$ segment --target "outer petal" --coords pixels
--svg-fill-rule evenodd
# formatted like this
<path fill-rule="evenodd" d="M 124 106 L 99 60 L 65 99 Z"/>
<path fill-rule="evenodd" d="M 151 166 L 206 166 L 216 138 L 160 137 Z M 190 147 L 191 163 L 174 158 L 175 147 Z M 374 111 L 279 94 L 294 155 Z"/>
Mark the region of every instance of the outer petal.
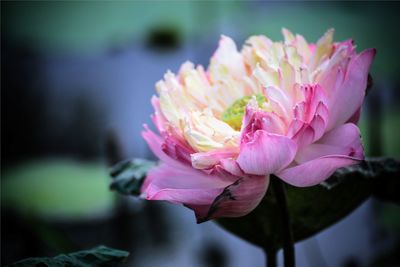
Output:
<path fill-rule="evenodd" d="M 360 137 L 360 132 L 357 126 L 351 123 L 347 123 L 336 128 L 328 133 L 316 143 L 309 146 L 299 151 L 296 157 L 296 161 L 301 163 L 320 157 L 328 155 L 341 155 L 354 157 L 358 159 L 363 159 L 363 149 Z"/>
<path fill-rule="evenodd" d="M 349 120 L 354 113 L 359 109 L 362 104 L 364 98 L 367 85 L 369 67 L 375 55 L 376 51 L 375 49 L 369 49 L 364 51 L 352 58 L 349 64 L 343 83 L 336 88 L 335 91 L 331 97 L 331 101 L 329 102 L 328 107 L 331 113 L 329 119 L 328 126 L 328 130 L 344 123 Z"/>
<path fill-rule="evenodd" d="M 361 116 L 361 106 L 350 118 L 347 122 L 350 123 L 358 124 L 359 121 Z"/>
<path fill-rule="evenodd" d="M 163 164 L 158 167 L 150 171 L 142 188 L 143 196 L 149 200 L 165 200 L 176 204 L 180 203 L 194 210 L 199 223 L 217 217 L 235 217 L 242 216 L 248 213 L 256 207 L 263 197 L 268 186 L 269 179 L 265 177 L 244 177 L 230 176 L 230 180 L 225 176 L 210 175 L 192 168 L 176 168 Z"/>
<path fill-rule="evenodd" d="M 357 163 L 364 158 L 363 150 L 359 134 L 359 129 L 353 124 L 349 123 L 340 126 L 328 133 L 317 143 L 311 145 L 299 151 L 295 160 L 301 164 L 284 169 L 276 174 L 286 182 L 295 186 L 303 187 L 315 185 L 320 183 L 326 179 L 331 175 L 339 168 L 352 165 Z"/>
<path fill-rule="evenodd" d="M 284 136 L 269 133 L 263 130 L 256 130 L 251 141 L 242 143 L 240 153 L 237 159 L 237 161 L 242 170 L 246 173 L 257 175 L 267 175 L 275 172 L 285 167 L 291 163 L 296 153 L 297 147 L 296 143 L 292 140 Z"/>
<path fill-rule="evenodd" d="M 150 170 L 143 185 L 142 190 L 146 199 L 151 200 L 166 200 L 175 203 L 188 203 L 207 204 L 211 203 L 218 194 L 221 193 L 221 189 L 229 185 L 237 180 L 237 178 L 232 176 L 232 181 L 220 179 L 215 176 L 206 174 L 200 171 L 190 168 L 177 168 L 163 163 L 155 169 Z"/>
<path fill-rule="evenodd" d="M 205 206 L 193 205 L 194 206 L 186 205 L 190 208 L 197 208 L 196 212 L 197 222 L 200 223 L 218 217 L 238 217 L 243 216 L 251 212 L 260 202 L 264 196 L 269 184 L 269 176 L 259 176 L 257 177 L 247 177 L 241 178 L 234 183 L 224 189 L 221 194 L 217 196 L 211 206 Z"/>
<path fill-rule="evenodd" d="M 288 168 L 276 174 L 280 178 L 286 182 L 292 185 L 299 187 L 306 187 L 316 185 L 327 179 L 329 177 L 339 168 L 348 166 L 353 165 L 359 162 L 359 161 L 353 158 L 344 156 L 339 156 L 334 155 L 323 157 L 313 160 L 307 162 L 303 164 Z"/>

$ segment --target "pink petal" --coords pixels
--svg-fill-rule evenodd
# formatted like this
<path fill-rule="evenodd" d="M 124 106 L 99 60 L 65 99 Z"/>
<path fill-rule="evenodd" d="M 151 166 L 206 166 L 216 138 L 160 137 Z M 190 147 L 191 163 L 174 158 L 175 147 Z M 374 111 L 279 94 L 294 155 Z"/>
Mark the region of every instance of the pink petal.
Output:
<path fill-rule="evenodd" d="M 284 119 L 288 121 L 290 121 L 292 114 L 279 102 L 271 98 L 272 99 L 268 99 L 270 106 L 271 104 L 271 109 L 277 114 Z"/>
<path fill-rule="evenodd" d="M 328 133 L 316 143 L 299 150 L 295 160 L 300 164 L 285 169 L 277 173 L 279 177 L 288 183 L 299 187 L 310 186 L 321 183 L 331 175 L 339 168 L 355 164 L 362 160 L 364 156 L 358 128 L 354 124 L 348 123 L 336 128 Z"/>
<path fill-rule="evenodd" d="M 339 168 L 349 166 L 354 164 L 359 163 L 359 161 L 350 157 L 340 156 L 326 156 L 313 160 L 309 161 L 300 165 L 288 168 L 276 174 L 280 178 L 289 184 L 299 187 L 306 187 L 316 185 L 322 182 L 328 178 Z"/>
<path fill-rule="evenodd" d="M 266 131 L 270 133 L 278 134 L 282 135 L 286 133 L 287 126 L 285 120 L 281 116 L 274 112 L 266 112 L 257 108 L 252 107 L 251 105 L 247 105 L 245 115 L 243 119 L 242 128 L 241 132 L 243 136 L 249 133 L 253 133 L 257 130 L 261 129 Z"/>
<path fill-rule="evenodd" d="M 337 89 L 343 84 L 344 78 L 345 75 L 343 70 L 347 69 L 339 65 L 335 65 L 330 69 L 322 74 L 322 75 L 318 83 L 324 90 L 327 95 L 328 103 L 328 104 L 333 103 L 333 100 L 336 94 Z"/>
<path fill-rule="evenodd" d="M 290 164 L 296 154 L 297 146 L 295 142 L 284 136 L 269 133 L 263 130 L 257 130 L 254 134 L 252 139 L 248 142 L 242 142 L 240 152 L 237 161 L 240 167 L 245 173 L 257 175 L 267 175 L 275 172 L 285 167 Z"/>
<path fill-rule="evenodd" d="M 216 175 L 210 175 L 198 170 L 191 168 L 176 168 L 163 164 L 149 172 L 142 189 L 143 195 L 147 200 L 165 200 L 177 204 L 182 204 L 194 210 L 199 223 L 217 217 L 233 217 L 242 216 L 248 213 L 256 207 L 263 197 L 268 186 L 269 179 L 265 177 L 239 177 L 231 175 L 229 180 Z"/>
<path fill-rule="evenodd" d="M 151 102 L 154 108 L 155 112 L 151 117 L 153 122 L 156 127 L 158 131 L 162 136 L 163 141 L 160 141 L 161 147 L 164 152 L 171 157 L 190 164 L 190 154 L 194 153 L 194 151 L 188 143 L 184 139 L 180 133 L 167 121 L 161 110 L 160 105 L 159 98 L 153 95 Z M 146 125 L 146 132 L 148 129 Z M 150 134 L 146 134 L 147 136 Z"/>
<path fill-rule="evenodd" d="M 327 99 L 324 91 L 320 85 L 304 85 L 300 87 L 303 94 L 303 101 L 297 104 L 296 105 L 293 110 L 294 118 L 289 127 L 289 130 L 287 136 L 297 142 L 298 148 L 304 147 L 318 140 L 324 134 L 327 124 L 329 112 L 326 106 Z"/>
<path fill-rule="evenodd" d="M 350 123 L 358 124 L 359 121 L 361 116 L 361 106 L 350 118 L 347 122 Z"/>
<path fill-rule="evenodd" d="M 164 140 L 161 146 L 163 152 L 172 158 L 184 163 L 191 165 L 191 154 L 195 152 L 191 146 L 184 141 L 179 138 L 168 132 L 164 132 L 163 134 L 163 138 Z"/>
<path fill-rule="evenodd" d="M 297 104 L 294 108 L 294 117 L 308 123 L 312 120 L 314 115 L 318 112 L 321 112 L 317 109 L 320 108 L 321 104 L 325 105 L 327 98 L 324 91 L 320 85 L 302 85 L 300 88 L 303 93 L 304 101 Z"/>
<path fill-rule="evenodd" d="M 220 161 L 220 165 L 223 169 L 231 174 L 238 176 L 243 176 L 244 174 L 240 167 L 239 166 L 236 160 L 232 159 L 228 158 L 230 159 L 223 159 Z"/>
<path fill-rule="evenodd" d="M 311 116 L 318 112 L 318 108 L 320 108 L 321 104 L 323 104 L 327 103 L 327 97 L 323 89 L 320 85 L 316 84 L 318 85 L 308 86 L 302 86 L 303 93 L 305 97 L 305 100 L 308 105 L 308 115 Z"/>
<path fill-rule="evenodd" d="M 325 131 L 326 126 L 326 122 L 325 121 L 322 117 L 321 115 L 317 114 L 318 115 L 314 115 L 314 117 L 311 121 L 309 125 L 313 130 L 314 131 L 314 135 L 311 143 L 321 138 Z"/>
<path fill-rule="evenodd" d="M 324 135 L 318 142 L 298 151 L 298 153 L 296 157 L 296 161 L 303 162 L 314 159 L 320 157 L 330 155 L 338 155 L 349 156 L 360 160 L 364 158 L 362 145 L 360 137 L 360 133 L 359 128 L 355 125 L 351 123 L 347 123 L 338 127 Z"/>
<path fill-rule="evenodd" d="M 186 205 L 191 208 L 193 208 L 197 206 L 202 213 L 196 214 L 197 222 L 200 223 L 218 217 L 240 217 L 246 215 L 256 208 L 263 198 L 268 187 L 269 183 L 269 176 L 254 176 L 252 177 L 245 177 L 241 178 L 234 183 L 224 189 L 221 194 L 217 196 L 211 206 L 205 209 L 204 206 L 193 205 L 195 206 Z"/>
<path fill-rule="evenodd" d="M 278 134 L 281 135 L 285 134 L 287 127 L 285 120 L 275 112 L 264 112 L 264 115 L 262 119 L 262 129 L 270 133 Z"/>
<path fill-rule="evenodd" d="M 142 136 L 145 140 L 154 154 L 162 161 L 172 166 L 179 168 L 183 167 L 181 166 L 186 166 L 184 162 L 180 162 L 175 160 L 169 156 L 165 153 L 162 148 L 163 146 L 163 141 L 161 137 L 157 135 L 149 129 L 147 125 L 144 125 L 145 130 L 142 132 Z"/>
<path fill-rule="evenodd" d="M 331 96 L 331 100 L 328 107 L 331 113 L 328 124 L 328 130 L 344 123 L 349 120 L 352 116 L 362 105 L 366 90 L 369 68 L 375 55 L 376 51 L 375 49 L 368 49 L 353 57 L 352 58 L 348 66 L 347 71 L 343 83 L 336 88 L 335 89 L 334 95 Z"/>
<path fill-rule="evenodd" d="M 304 124 L 304 122 L 299 119 L 294 118 L 290 124 L 288 128 L 287 135 L 286 133 L 287 137 L 288 137 L 292 139 L 295 135 L 299 133 L 299 132 L 302 128 Z"/>
<path fill-rule="evenodd" d="M 291 139 L 296 142 L 297 145 L 299 149 L 304 147 L 312 143 L 316 136 L 315 131 L 308 123 L 303 123 L 300 129 Z"/>
<path fill-rule="evenodd" d="M 331 71 L 335 68 L 339 66 L 344 69 L 346 69 L 349 62 L 349 58 L 356 54 L 355 51 L 355 47 L 353 44 L 353 40 L 350 39 L 343 42 L 338 43 L 334 44 L 334 51 L 332 55 L 327 63 L 326 69 L 324 71 L 325 73 L 329 73 Z M 326 76 L 323 73 L 322 76 Z"/>
<path fill-rule="evenodd" d="M 302 121 L 301 118 L 306 119 L 310 117 L 309 112 L 311 104 L 304 110 L 301 109 L 302 105 L 296 106 L 295 111 L 295 118 L 290 125 L 289 130 L 287 136 L 293 140 L 297 143 L 299 149 L 304 147 L 320 139 L 325 132 L 327 124 L 328 116 L 329 112 L 325 104 L 321 100 L 316 107 L 312 107 L 314 113 L 309 122 Z M 298 113 L 302 112 L 307 115 L 298 115 Z"/>
<path fill-rule="evenodd" d="M 298 148 L 304 147 L 320 139 L 325 132 L 326 127 L 327 123 L 328 112 L 326 107 L 321 101 L 320 104 L 317 108 L 315 114 L 309 123 L 303 123 L 302 127 L 291 139 L 297 142 Z"/>
<path fill-rule="evenodd" d="M 171 202 L 178 203 L 184 202 L 189 198 L 196 203 L 201 204 L 211 203 L 215 197 L 215 195 L 220 193 L 221 189 L 229 185 L 238 179 L 232 176 L 232 180 L 230 181 L 218 179 L 218 177 L 212 175 L 208 175 L 202 172 L 189 167 L 187 168 L 177 168 L 163 163 L 159 166 L 149 171 L 142 188 L 142 192 L 145 192 L 145 198 L 149 200 L 167 200 Z M 214 195 L 209 195 L 212 190 L 216 191 Z M 188 191 L 197 194 L 188 195 Z"/>
<path fill-rule="evenodd" d="M 276 88 L 272 86 L 268 86 L 264 91 L 267 99 L 270 101 L 273 109 L 275 111 L 280 115 L 284 117 L 289 117 L 292 105 L 291 100 L 291 99 L 287 94 L 287 93 L 280 89 Z"/>

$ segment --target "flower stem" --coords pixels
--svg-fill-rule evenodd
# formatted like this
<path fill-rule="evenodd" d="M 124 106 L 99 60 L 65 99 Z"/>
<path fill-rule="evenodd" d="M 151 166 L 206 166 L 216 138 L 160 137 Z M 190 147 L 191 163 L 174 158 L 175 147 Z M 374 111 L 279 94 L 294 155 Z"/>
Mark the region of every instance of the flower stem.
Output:
<path fill-rule="evenodd" d="M 264 250 L 266 257 L 266 267 L 277 267 L 277 263 L 276 258 L 277 251 L 273 249 L 272 250 L 266 249 L 264 249 Z"/>
<path fill-rule="evenodd" d="M 271 181 L 272 187 L 274 191 L 278 206 L 281 214 L 282 224 L 282 230 L 283 244 L 284 266 L 287 267 L 294 267 L 295 265 L 294 242 L 293 238 L 293 234 L 291 226 L 291 221 L 288 208 L 287 202 L 286 189 L 284 184 L 277 176 L 271 175 Z"/>

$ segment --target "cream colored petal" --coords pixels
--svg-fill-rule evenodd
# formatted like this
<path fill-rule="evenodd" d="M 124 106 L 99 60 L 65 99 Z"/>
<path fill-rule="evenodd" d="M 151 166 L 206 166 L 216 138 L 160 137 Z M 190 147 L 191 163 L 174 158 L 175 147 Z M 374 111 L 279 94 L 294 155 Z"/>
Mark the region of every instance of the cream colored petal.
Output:
<path fill-rule="evenodd" d="M 228 77 L 237 77 L 239 78 L 245 75 L 245 71 L 243 59 L 242 54 L 237 51 L 236 45 L 232 39 L 226 36 L 222 35 L 220 41 L 219 46 L 215 53 L 211 59 L 210 63 L 209 68 L 210 77 L 213 82 L 224 80 Z"/>
<path fill-rule="evenodd" d="M 333 43 L 332 45 L 333 39 L 334 29 L 329 29 L 318 41 L 316 45 L 315 50 L 311 57 L 309 66 L 310 66 L 311 71 L 312 70 L 316 69 L 318 65 L 323 59 L 324 58 L 328 58 L 332 52 L 333 48 Z"/>
<path fill-rule="evenodd" d="M 280 81 L 278 72 L 272 69 L 268 69 L 266 70 L 260 67 L 258 64 L 253 73 L 253 75 L 258 82 L 259 82 L 261 86 L 266 87 L 270 86 L 279 87 L 280 85 Z"/>
<path fill-rule="evenodd" d="M 280 63 L 280 71 L 281 75 L 280 80 L 280 88 L 286 90 L 286 91 L 290 96 L 292 88 L 296 81 L 296 76 L 295 69 L 286 59 L 282 59 Z"/>
<path fill-rule="evenodd" d="M 286 47 L 285 48 L 285 52 L 288 60 L 290 64 L 296 68 L 296 69 L 301 68 L 299 67 L 303 64 L 303 60 L 299 53 L 298 55 L 297 49 L 293 46 L 288 46 Z"/>
<path fill-rule="evenodd" d="M 295 37 L 292 32 L 291 32 L 287 29 L 286 28 L 282 28 L 282 33 L 284 37 L 285 44 L 287 44 L 287 45 L 291 44 L 295 41 Z"/>
<path fill-rule="evenodd" d="M 201 112 L 198 111 L 189 113 L 185 120 L 184 131 L 185 138 L 186 138 L 192 147 L 198 151 L 207 151 L 224 147 L 238 147 L 238 140 L 240 133 L 231 128 L 229 125 L 219 120 L 214 117 L 210 110 L 205 110 Z"/>
<path fill-rule="evenodd" d="M 303 36 L 297 34 L 296 37 L 296 47 L 299 55 L 302 57 L 303 61 L 304 64 L 308 64 L 311 54 L 310 46 L 309 45 Z"/>

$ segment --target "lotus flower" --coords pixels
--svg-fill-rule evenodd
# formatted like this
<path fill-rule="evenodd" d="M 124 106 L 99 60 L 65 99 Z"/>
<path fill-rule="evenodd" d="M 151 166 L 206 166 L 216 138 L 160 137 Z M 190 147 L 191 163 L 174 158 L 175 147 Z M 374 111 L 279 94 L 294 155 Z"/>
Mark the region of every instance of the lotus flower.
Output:
<path fill-rule="evenodd" d="M 333 43 L 333 30 L 329 30 L 314 44 L 308 44 L 304 37 L 283 29 L 284 42 L 273 42 L 265 36 L 253 36 L 248 39 L 239 53 L 232 38 L 222 36 L 217 49 L 211 59 L 207 70 L 189 62 L 183 63 L 177 75 L 169 71 L 156 85 L 158 96 L 153 96 L 152 101 L 155 111 L 152 119 L 158 131 L 157 135 L 146 126 L 142 134 L 153 152 L 162 162 L 149 172 L 141 188 L 142 197 L 151 200 L 163 200 L 182 205 L 194 210 L 198 223 L 217 217 L 236 217 L 246 215 L 256 207 L 264 196 L 268 187 L 271 173 L 293 186 L 304 187 L 316 185 L 324 181 L 339 168 L 355 164 L 363 160 L 364 154 L 357 123 L 366 90 L 369 68 L 375 54 L 375 49 L 369 49 L 357 54 L 352 40 Z"/>

